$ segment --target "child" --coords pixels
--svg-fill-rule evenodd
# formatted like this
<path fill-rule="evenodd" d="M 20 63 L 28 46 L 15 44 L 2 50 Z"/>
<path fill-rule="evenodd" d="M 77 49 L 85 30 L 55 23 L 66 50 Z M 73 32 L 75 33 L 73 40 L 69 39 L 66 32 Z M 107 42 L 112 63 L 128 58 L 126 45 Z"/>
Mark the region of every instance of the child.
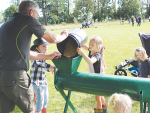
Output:
<path fill-rule="evenodd" d="M 102 44 L 103 42 L 101 38 L 99 36 L 95 35 L 93 36 L 92 36 L 89 43 L 89 47 L 85 45 L 83 47 L 84 49 L 89 51 L 89 56 L 88 56 L 83 52 L 81 48 L 77 48 L 77 52 L 80 54 L 81 54 L 88 64 L 88 68 L 90 73 L 99 73 L 104 74 L 105 63 L 104 60 L 103 48 Z M 105 102 L 105 98 L 102 96 L 95 95 L 95 98 L 97 103 L 97 107 L 95 108 L 94 109 L 95 112 L 101 113 L 104 112 L 102 113 L 106 112 L 106 110 L 107 106 Z M 103 109 L 104 108 L 106 109 Z"/>
<path fill-rule="evenodd" d="M 134 58 L 137 62 L 138 60 L 138 76 L 136 77 L 139 77 L 150 78 L 150 62 L 148 58 L 148 56 L 145 49 L 143 47 L 139 47 L 135 49 L 135 53 Z M 148 103 L 147 104 L 148 106 Z"/>
<path fill-rule="evenodd" d="M 132 101 L 130 97 L 126 94 L 123 94 L 115 93 L 109 98 L 108 103 L 108 111 L 110 111 L 112 113 L 130 113 L 131 111 L 132 105 Z"/>
<path fill-rule="evenodd" d="M 32 60 L 32 63 L 30 71 L 31 80 L 33 87 L 36 97 L 36 113 L 41 113 L 42 110 L 42 113 L 47 113 L 47 109 L 48 95 L 48 86 L 46 77 L 45 72 L 45 70 L 49 71 L 54 69 L 54 66 L 49 64 L 47 64 L 45 60 Z M 47 50 L 47 45 L 50 44 L 43 39 L 38 39 L 34 40 L 34 45 L 29 49 L 38 53 L 42 53 L 45 54 Z"/>
<path fill-rule="evenodd" d="M 133 15 L 131 19 L 132 25 L 133 27 L 134 25 L 134 17 Z"/>
<path fill-rule="evenodd" d="M 138 23 L 138 18 L 136 16 L 136 23 Z"/>
<path fill-rule="evenodd" d="M 146 51 L 143 47 L 139 47 L 135 49 L 135 53 L 134 58 L 137 62 L 138 60 L 138 77 L 150 78 L 150 62 L 147 55 Z"/>

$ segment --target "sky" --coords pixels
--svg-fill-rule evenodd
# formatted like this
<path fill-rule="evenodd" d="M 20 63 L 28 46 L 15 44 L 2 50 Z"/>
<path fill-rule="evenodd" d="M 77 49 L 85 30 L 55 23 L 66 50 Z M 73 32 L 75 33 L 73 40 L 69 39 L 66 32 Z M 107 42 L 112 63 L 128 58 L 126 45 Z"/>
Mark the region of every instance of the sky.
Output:
<path fill-rule="evenodd" d="M 0 0 L 0 13 L 3 9 L 3 11 L 9 7 L 10 5 L 10 1 L 12 0 Z"/>

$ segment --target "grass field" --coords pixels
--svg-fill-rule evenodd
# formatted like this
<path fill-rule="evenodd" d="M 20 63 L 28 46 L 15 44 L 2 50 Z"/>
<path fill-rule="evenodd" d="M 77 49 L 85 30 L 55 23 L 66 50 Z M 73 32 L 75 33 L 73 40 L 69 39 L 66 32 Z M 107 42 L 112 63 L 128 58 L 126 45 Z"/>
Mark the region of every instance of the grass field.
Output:
<path fill-rule="evenodd" d="M 89 38 L 93 35 L 99 35 L 103 40 L 105 48 L 106 48 L 104 52 L 105 56 L 106 69 L 104 73 L 113 75 L 115 71 L 115 66 L 120 64 L 120 62 L 124 62 L 125 59 L 129 59 L 133 57 L 134 53 L 134 49 L 137 47 L 142 46 L 140 38 L 138 35 L 139 32 L 144 33 L 150 33 L 150 21 L 149 23 L 147 19 L 144 23 L 142 20 L 141 26 L 137 26 L 136 22 L 134 27 L 126 22 L 125 23 L 124 25 L 120 25 L 119 21 L 103 23 L 95 23 L 95 28 L 86 28 L 84 29 L 88 36 L 88 41 L 86 42 L 87 46 L 89 42 Z M 47 110 L 48 108 L 48 113 L 63 113 L 64 108 L 65 104 L 65 101 L 57 90 L 55 89 L 54 84 L 54 75 L 50 73 L 47 73 L 48 84 L 49 92 L 49 100 Z M 93 109 L 96 105 L 94 95 L 76 92 L 72 92 L 71 99 L 71 101 L 79 113 L 94 113 Z M 46 26 L 47 30 L 53 33 L 60 34 L 60 32 L 64 29 L 66 29 L 70 31 L 74 29 L 74 28 L 78 28 L 82 26 L 80 24 L 74 25 L 75 24 L 70 24 L 68 25 L 54 25 Z M 88 72 L 87 66 L 86 63 L 84 59 L 82 59 L 78 71 L 81 72 Z M 133 105 L 132 112 L 130 113 L 140 113 L 140 109 L 139 102 L 137 101 L 133 101 Z M 49 47 L 48 53 L 52 53 L 54 51 L 58 51 L 56 45 L 54 44 L 50 44 Z M 16 106 L 14 113 L 22 113 L 18 107 Z M 69 106 L 67 113 L 73 113 L 73 112 Z M 36 38 L 33 36 L 32 41 Z M 52 63 L 51 61 L 47 61 L 48 63 Z M 107 96 L 106 99 L 106 103 L 108 99 L 108 97 Z M 129 74 L 128 72 L 128 76 L 132 76 Z"/>

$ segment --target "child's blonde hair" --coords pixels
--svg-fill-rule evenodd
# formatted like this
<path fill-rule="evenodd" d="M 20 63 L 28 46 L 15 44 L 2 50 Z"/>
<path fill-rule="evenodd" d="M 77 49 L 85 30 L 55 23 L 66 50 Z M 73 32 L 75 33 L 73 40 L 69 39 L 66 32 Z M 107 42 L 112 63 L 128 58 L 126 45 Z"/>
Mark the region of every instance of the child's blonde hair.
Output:
<path fill-rule="evenodd" d="M 132 99 L 126 94 L 115 93 L 109 98 L 108 103 L 108 111 L 110 111 L 112 113 L 122 113 L 124 110 L 124 113 L 130 113 L 132 106 Z"/>
<path fill-rule="evenodd" d="M 95 35 L 91 37 L 90 40 L 91 42 L 91 40 L 95 41 L 97 46 L 98 46 L 99 50 L 100 53 L 102 58 L 102 62 L 104 63 L 104 67 L 105 67 L 104 56 L 104 50 L 103 52 L 104 47 L 101 45 L 103 45 L 103 41 L 102 38 L 97 35 Z"/>
<path fill-rule="evenodd" d="M 97 45 L 102 56 L 103 58 L 103 47 L 102 49 L 103 42 L 102 38 L 98 37 L 100 36 L 95 35 L 91 37 L 90 40 L 91 41 L 92 40 L 96 42 L 96 46 Z"/>
<path fill-rule="evenodd" d="M 146 51 L 143 47 L 137 47 L 135 50 L 134 58 L 137 62 L 138 59 L 136 53 L 137 52 L 141 52 L 143 56 L 143 58 L 145 61 L 148 57 Z"/>

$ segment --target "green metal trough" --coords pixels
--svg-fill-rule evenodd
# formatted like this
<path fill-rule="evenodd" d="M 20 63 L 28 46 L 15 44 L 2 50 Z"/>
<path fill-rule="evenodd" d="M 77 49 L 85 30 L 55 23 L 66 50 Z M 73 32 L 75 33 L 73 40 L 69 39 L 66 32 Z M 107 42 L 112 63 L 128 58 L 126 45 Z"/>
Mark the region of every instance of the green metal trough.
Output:
<path fill-rule="evenodd" d="M 80 92 L 85 93 L 97 95 L 109 96 L 113 94 L 114 93 L 125 93 L 129 95 L 133 100 L 140 101 L 140 113 L 145 113 L 146 111 L 146 103 L 149 103 L 148 106 L 148 113 L 150 113 L 150 83 L 150 79 L 144 78 L 132 77 L 103 74 L 90 73 L 78 72 L 77 71 L 78 68 L 82 58 L 80 55 L 79 57 L 73 58 L 64 58 L 54 59 L 52 60 L 55 65 L 57 68 L 58 69 L 54 76 L 55 77 L 54 81 L 55 87 L 60 93 L 66 101 L 66 104 L 64 109 L 64 113 L 67 113 L 68 105 L 70 106 L 75 113 L 78 113 L 74 106 L 73 105 L 70 100 L 71 92 L 72 91 Z M 66 95 L 63 90 L 67 90 L 68 92 L 68 94 Z M 143 105 L 144 103 L 144 107 Z"/>

